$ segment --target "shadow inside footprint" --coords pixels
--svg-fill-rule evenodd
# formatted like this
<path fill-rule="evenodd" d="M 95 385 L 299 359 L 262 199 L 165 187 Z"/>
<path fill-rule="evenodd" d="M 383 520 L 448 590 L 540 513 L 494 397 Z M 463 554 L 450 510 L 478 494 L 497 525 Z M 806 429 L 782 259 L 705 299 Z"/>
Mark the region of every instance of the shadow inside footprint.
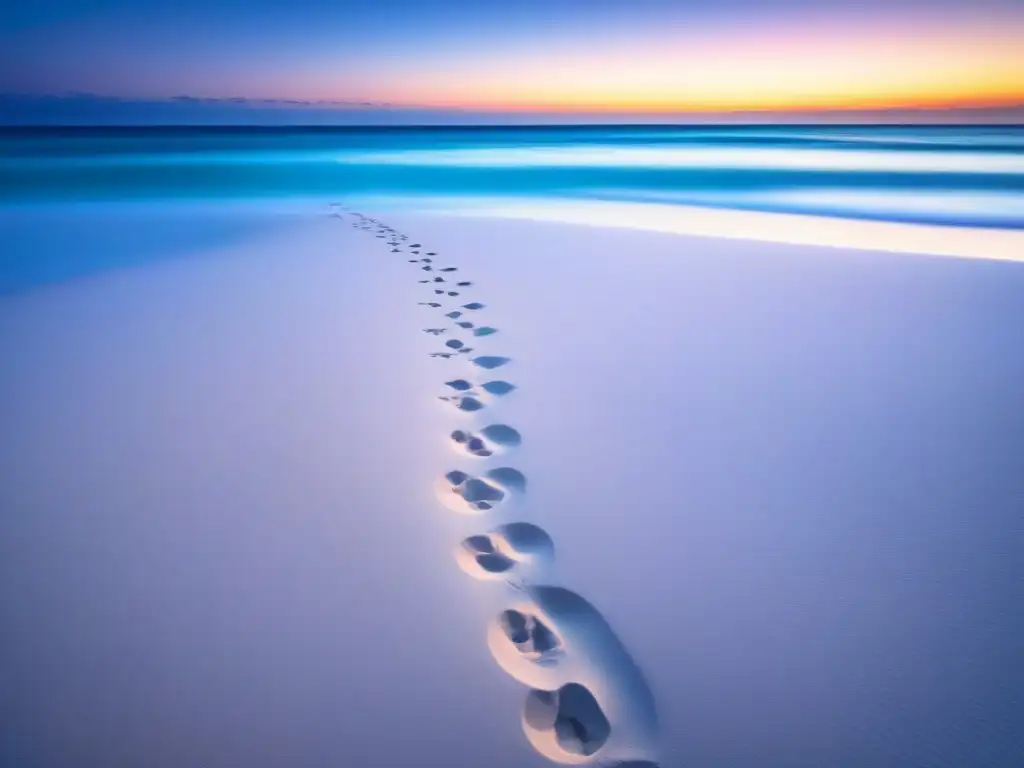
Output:
<path fill-rule="evenodd" d="M 494 503 L 501 501 L 505 496 L 505 492 L 481 479 L 477 478 L 469 478 L 455 490 L 469 505 L 482 510 L 491 509 Z"/>
<path fill-rule="evenodd" d="M 470 478 L 469 474 L 460 470 L 453 470 L 445 474 L 445 479 L 454 486 L 460 485 Z"/>
<path fill-rule="evenodd" d="M 479 302 L 472 302 L 462 306 L 464 307 L 462 308 L 473 311 L 482 309 L 486 306 Z"/>
<path fill-rule="evenodd" d="M 457 339 L 451 339 L 444 343 L 448 347 L 452 349 L 460 349 L 464 346 L 464 342 Z"/>
<path fill-rule="evenodd" d="M 482 356 L 473 359 L 472 362 L 479 367 L 489 370 L 497 368 L 505 365 L 511 361 L 510 358 L 498 356 Z"/>
<path fill-rule="evenodd" d="M 458 391 L 465 391 L 471 389 L 473 385 L 469 381 L 462 379 L 457 379 L 451 381 L 445 382 L 446 385 Z"/>
<path fill-rule="evenodd" d="M 471 433 L 460 430 L 457 430 L 451 433 L 451 439 L 457 444 L 465 447 L 465 450 L 472 455 L 480 457 L 488 457 L 494 454 L 479 437 L 475 436 Z"/>
<path fill-rule="evenodd" d="M 454 324 L 463 329 L 468 329 L 473 328 L 474 323 L 466 321 L 459 321 Z"/>
<path fill-rule="evenodd" d="M 515 645 L 519 652 L 537 661 L 542 660 L 545 656 L 549 657 L 561 648 L 561 644 L 554 632 L 538 618 L 530 614 L 525 614 L 513 609 L 509 609 L 500 614 L 498 622 L 506 637 Z"/>
<path fill-rule="evenodd" d="M 489 536 L 485 535 L 475 535 L 467 538 L 463 541 L 463 546 L 478 554 L 490 554 L 495 552 L 494 547 Z"/>
<path fill-rule="evenodd" d="M 442 490 L 442 498 L 448 506 L 459 511 L 486 511 L 491 509 L 498 503 L 503 501 L 511 492 L 521 492 L 525 490 L 526 480 L 522 473 L 512 468 L 502 467 L 490 471 L 479 477 L 471 476 L 457 469 L 444 475 L 444 486 Z M 461 503 L 452 506 L 453 497 L 458 497 Z"/>
<path fill-rule="evenodd" d="M 503 396 L 508 394 L 513 391 L 516 387 L 512 384 L 506 381 L 498 380 L 483 383 L 480 387 L 490 394 L 497 396 Z"/>
<path fill-rule="evenodd" d="M 554 691 L 533 690 L 528 694 L 523 715 L 523 726 L 535 747 L 549 758 L 558 759 L 553 755 L 547 753 L 547 747 L 554 747 L 566 754 L 587 757 L 595 754 L 604 746 L 611 734 L 611 726 L 607 717 L 591 692 L 580 683 L 571 682 Z"/>
<path fill-rule="evenodd" d="M 462 541 L 456 553 L 456 560 L 463 571 L 476 578 L 486 580 L 498 578 L 517 580 L 524 575 L 523 568 L 534 570 L 551 563 L 554 556 L 554 545 L 547 533 L 533 524 L 522 522 L 504 524 L 484 535 L 470 536 Z"/>
<path fill-rule="evenodd" d="M 472 282 L 468 281 L 464 281 L 460 282 L 457 282 L 456 285 L 458 287 L 468 287 L 472 286 Z"/>
<path fill-rule="evenodd" d="M 483 326 L 475 329 L 473 332 L 475 336 L 487 336 L 492 334 L 497 333 L 497 329 L 491 327 Z"/>
<path fill-rule="evenodd" d="M 521 435 L 512 427 L 502 424 L 493 424 L 481 429 L 479 435 L 463 430 L 457 430 L 451 433 L 451 438 L 457 445 L 462 446 L 467 453 L 477 457 L 486 458 L 518 446 L 521 442 Z"/>
<path fill-rule="evenodd" d="M 459 410 L 467 412 L 474 412 L 482 409 L 486 406 L 477 398 L 469 395 L 464 396 L 449 396 L 441 397 L 440 399 L 451 403 Z"/>
<path fill-rule="evenodd" d="M 462 542 L 462 548 L 466 555 L 470 556 L 474 565 L 480 568 L 477 578 L 488 578 L 501 573 L 506 573 L 516 567 L 516 561 L 495 550 L 495 546 L 487 536 L 474 536 Z M 462 565 L 466 570 L 466 564 Z"/>
<path fill-rule="evenodd" d="M 478 554 L 475 559 L 477 564 L 486 572 L 492 574 L 499 574 L 506 573 L 514 568 L 516 564 L 513 560 L 499 553 Z"/>
<path fill-rule="evenodd" d="M 524 492 L 526 488 L 526 479 L 524 475 L 516 469 L 507 467 L 500 467 L 487 472 L 485 476 L 488 480 L 498 484 L 506 489 L 511 491 Z"/>
<path fill-rule="evenodd" d="M 508 448 L 518 446 L 521 442 L 521 436 L 519 432 L 510 426 L 503 424 L 494 424 L 483 428 L 480 432 L 486 441 L 495 445 Z"/>
<path fill-rule="evenodd" d="M 456 311 L 449 312 L 445 314 L 445 317 L 452 319 L 456 319 L 462 315 L 462 312 L 455 310 Z M 440 306 L 439 304 L 436 306 Z"/>

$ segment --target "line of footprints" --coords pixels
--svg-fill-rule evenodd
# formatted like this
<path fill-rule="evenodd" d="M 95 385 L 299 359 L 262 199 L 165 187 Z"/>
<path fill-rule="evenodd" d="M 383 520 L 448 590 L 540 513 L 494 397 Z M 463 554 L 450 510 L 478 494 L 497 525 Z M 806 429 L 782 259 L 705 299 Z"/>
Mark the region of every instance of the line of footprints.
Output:
<path fill-rule="evenodd" d="M 544 575 L 554 559 L 554 543 L 542 528 L 527 522 L 507 522 L 463 539 L 454 558 L 463 571 L 477 579 L 504 582 L 513 587 L 506 609 L 492 619 L 487 632 L 487 645 L 500 668 L 529 689 L 523 709 L 522 727 L 532 747 L 552 762 L 571 765 L 595 764 L 618 768 L 654 768 L 658 720 L 654 699 L 641 671 L 604 618 L 589 602 L 566 588 L 544 584 Z M 443 346 L 430 356 L 448 360 L 466 359 L 471 365 L 476 378 L 451 378 L 439 398 L 462 412 L 483 416 L 494 402 L 511 394 L 517 387 L 489 373 L 511 362 L 507 357 L 479 352 L 475 347 L 499 331 L 476 320 L 486 306 L 463 295 L 474 283 L 463 279 L 457 267 L 443 265 L 437 254 L 381 221 L 333 203 L 333 215 L 378 238 L 416 269 L 429 297 L 420 304 L 441 316 L 437 323 L 423 329 Z M 468 461 L 481 460 L 481 470 L 454 469 L 437 480 L 437 495 L 448 508 L 463 514 L 493 517 L 526 492 L 527 480 L 519 470 L 505 466 L 490 467 L 522 444 L 521 433 L 507 424 L 495 423 L 480 427 L 455 429 L 449 436 L 451 446 Z"/>

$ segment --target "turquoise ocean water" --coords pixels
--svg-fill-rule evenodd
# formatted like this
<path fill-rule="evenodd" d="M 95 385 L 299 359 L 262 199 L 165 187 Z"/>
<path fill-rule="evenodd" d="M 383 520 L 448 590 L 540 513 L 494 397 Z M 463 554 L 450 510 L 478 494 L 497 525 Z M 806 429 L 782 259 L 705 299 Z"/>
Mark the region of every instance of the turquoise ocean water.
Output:
<path fill-rule="evenodd" d="M 710 127 L 630 126 L 475 128 L 10 128 L 0 130 L 0 225 L 13 209 L 69 203 L 126 203 L 234 201 L 372 200 L 373 208 L 454 205 L 493 198 L 650 202 L 960 226 L 1024 228 L 1024 126 L 802 126 Z M 27 265 L 9 236 L 9 256 L 0 262 L 0 285 L 24 282 Z"/>
<path fill-rule="evenodd" d="M 8 129 L 0 134 L 0 198 L 4 203 L 64 200 L 238 199 L 287 197 L 327 198 L 369 196 L 413 200 L 420 198 L 526 197 L 652 201 L 768 211 L 784 211 L 955 225 L 1024 227 L 1024 127 L 665 127 L 647 127 L 485 128 L 182 128 Z"/>

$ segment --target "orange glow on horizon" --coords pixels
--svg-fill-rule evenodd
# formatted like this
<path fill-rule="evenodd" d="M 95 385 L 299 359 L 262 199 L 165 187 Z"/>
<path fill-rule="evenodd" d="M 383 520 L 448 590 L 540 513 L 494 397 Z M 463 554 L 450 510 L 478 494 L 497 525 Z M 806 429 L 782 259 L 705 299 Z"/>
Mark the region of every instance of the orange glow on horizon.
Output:
<path fill-rule="evenodd" d="M 476 103 L 455 105 L 435 104 L 425 106 L 444 108 L 476 109 L 499 112 L 553 112 L 566 113 L 627 114 L 632 113 L 658 115 L 683 114 L 778 113 L 846 112 L 915 110 L 1000 109 L 1024 108 L 1024 93 L 999 99 L 926 99 L 895 101 L 869 98 L 857 99 L 774 102 L 703 103 L 660 101 L 651 102 L 623 100 L 612 103 L 579 101 L 571 102 Z"/>
<path fill-rule="evenodd" d="M 1007 109 L 1024 108 L 1024 93 L 1015 93 L 999 98 L 947 97 L 943 98 L 894 100 L 866 96 L 862 98 L 829 98 L 783 101 L 762 100 L 729 102 L 716 100 L 707 102 L 627 99 L 596 101 L 577 100 L 502 102 L 480 101 L 469 103 L 422 103 L 418 105 L 433 108 L 470 109 L 499 112 L 543 112 L 616 114 L 620 113 L 665 114 L 694 114 L 839 112 L 903 110 Z"/>
<path fill-rule="evenodd" d="M 568 41 L 561 45 L 526 43 L 515 49 L 491 50 L 483 48 L 422 59 L 416 69 L 375 83 L 384 100 L 430 107 L 506 111 L 625 113 L 780 112 L 1009 107 L 1024 106 L 1024 27 L 1020 23 L 973 28 L 852 29 L 841 37 L 812 29 L 744 30 L 706 34 L 698 30 L 668 30 L 655 40 Z"/>

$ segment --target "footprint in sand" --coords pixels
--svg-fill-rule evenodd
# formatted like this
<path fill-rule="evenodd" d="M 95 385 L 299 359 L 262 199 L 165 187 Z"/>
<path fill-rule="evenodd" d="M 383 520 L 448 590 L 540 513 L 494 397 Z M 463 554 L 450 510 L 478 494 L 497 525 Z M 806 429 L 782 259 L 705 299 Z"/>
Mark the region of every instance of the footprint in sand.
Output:
<path fill-rule="evenodd" d="M 523 596 L 496 617 L 488 628 L 487 645 L 501 669 L 528 688 L 521 724 L 531 745 L 546 758 L 561 764 L 599 764 L 612 768 L 658 768 L 652 759 L 657 740 L 657 716 L 654 699 L 641 672 L 602 615 L 579 595 L 560 587 L 529 585 L 524 579 L 553 561 L 554 546 L 547 532 L 530 523 L 510 523 L 461 541 L 455 556 L 462 569 L 476 578 L 509 581 Z M 468 515 L 489 512 L 526 490 L 526 476 L 513 468 L 501 467 L 476 475 L 454 469 L 438 481 L 438 493 L 444 505 Z M 493 424 L 476 430 L 454 430 L 449 436 L 455 450 L 486 459 L 521 445 L 521 433 L 506 424 Z M 466 378 L 444 382 L 454 394 L 441 397 L 463 412 L 483 409 L 490 398 L 509 395 L 516 386 L 500 379 L 477 384 Z M 472 331 L 474 337 L 492 336 L 498 329 L 458 320 L 464 312 L 485 309 L 481 302 L 471 302 L 444 315 L 459 328 Z M 362 227 L 392 241 L 392 247 L 408 240 L 375 220 L 361 216 Z M 511 358 L 487 355 L 469 359 L 478 369 L 491 370 L 511 363 Z M 444 342 L 449 351 L 430 354 L 445 360 L 472 350 L 459 338 Z M 439 337 L 446 328 L 426 328 L 427 333 Z M 458 296 L 458 291 L 434 290 L 438 295 Z M 422 270 L 430 272 L 429 259 L 421 259 Z M 470 281 L 460 281 L 455 287 L 470 287 Z M 445 267 L 437 272 L 455 272 L 456 267 Z M 439 302 L 419 302 L 440 309 Z M 420 282 L 445 282 L 442 277 Z M 423 248 L 415 242 L 410 249 Z"/>
<path fill-rule="evenodd" d="M 500 380 L 494 380 L 481 385 L 482 389 L 489 394 L 496 396 L 504 396 L 512 392 L 516 387 L 512 384 L 506 381 Z"/>
<path fill-rule="evenodd" d="M 456 339 L 451 339 L 444 344 L 449 348 L 455 350 L 461 354 L 466 354 L 471 353 L 473 349 L 464 345 L 463 341 Z"/>
<path fill-rule="evenodd" d="M 447 473 L 439 482 L 437 491 L 441 500 L 446 506 L 455 511 L 470 514 L 488 511 L 496 506 L 509 500 L 513 495 L 524 493 L 526 486 L 526 479 L 520 471 L 507 467 L 500 467 L 489 471 L 478 477 L 459 470 Z"/>
<path fill-rule="evenodd" d="M 658 719 L 653 696 L 642 673 L 602 615 L 585 599 L 562 587 L 522 585 L 523 598 L 493 620 L 487 634 L 488 647 L 499 666 L 514 679 L 534 689 L 528 695 L 522 724 L 530 742 L 541 754 L 558 763 L 594 762 L 588 758 L 612 765 L 650 766 L 657 739 Z M 546 658 L 522 642 L 522 633 L 509 633 L 509 612 L 531 617 L 547 628 L 569 652 Z"/>
<path fill-rule="evenodd" d="M 453 404 L 458 410 L 466 412 L 476 412 L 487 406 L 475 395 L 468 394 L 466 395 L 443 396 L 438 399 Z"/>
<path fill-rule="evenodd" d="M 465 379 L 457 379 L 444 383 L 459 394 L 449 395 L 442 395 L 438 399 L 452 403 L 458 410 L 473 412 L 484 408 L 489 400 L 498 397 L 503 397 L 515 389 L 515 385 L 502 380 L 490 381 L 477 385 Z"/>
<path fill-rule="evenodd" d="M 456 559 L 461 569 L 475 578 L 483 580 L 500 580 L 517 581 L 527 576 L 534 576 L 554 560 L 554 545 L 550 537 L 544 530 L 533 524 L 522 522 L 515 522 L 503 525 L 485 534 L 470 536 L 462 541 L 456 551 Z"/>
<path fill-rule="evenodd" d="M 503 380 L 492 380 L 479 385 L 479 388 L 488 395 L 498 397 L 502 397 L 509 394 L 516 388 L 515 385 Z M 451 381 L 445 382 L 447 386 L 459 392 L 469 392 L 477 386 L 465 379 L 456 379 Z"/>
<path fill-rule="evenodd" d="M 558 762 L 577 762 L 564 759 L 569 756 L 587 758 L 597 753 L 606 743 L 611 733 L 611 725 L 592 693 L 580 683 L 571 682 L 554 691 L 531 690 L 527 697 L 523 715 L 523 727 L 531 744 L 543 755 Z"/>
<path fill-rule="evenodd" d="M 450 434 L 451 439 L 460 452 L 483 458 L 510 451 L 521 444 L 521 436 L 519 432 L 510 426 L 502 424 L 494 424 L 483 428 L 477 433 L 457 429 Z"/>
<path fill-rule="evenodd" d="M 491 370 L 505 365 L 512 361 L 510 358 L 499 356 L 480 356 L 471 360 L 472 363 L 477 366 L 487 370 Z"/>
<path fill-rule="evenodd" d="M 542 666 L 549 666 L 557 662 L 557 658 L 564 650 L 564 641 L 537 615 L 527 610 L 508 609 L 499 614 L 494 625 L 506 643 L 513 646 L 518 655 L 534 664 Z"/>

